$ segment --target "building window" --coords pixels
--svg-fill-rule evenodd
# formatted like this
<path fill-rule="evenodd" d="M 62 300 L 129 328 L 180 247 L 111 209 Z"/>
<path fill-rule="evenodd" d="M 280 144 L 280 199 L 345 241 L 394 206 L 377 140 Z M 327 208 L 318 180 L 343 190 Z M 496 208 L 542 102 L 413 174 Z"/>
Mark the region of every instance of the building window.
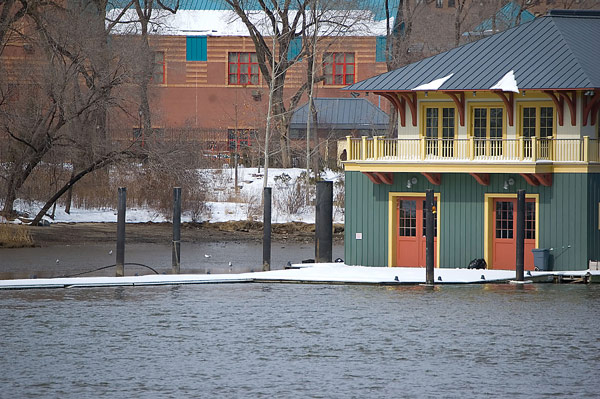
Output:
<path fill-rule="evenodd" d="M 259 71 L 256 53 L 240 52 L 229 53 L 228 74 L 228 83 L 232 85 L 255 85 L 259 84 Z"/>
<path fill-rule="evenodd" d="M 455 0 L 448 0 L 448 7 L 455 7 Z"/>
<path fill-rule="evenodd" d="M 302 41 L 302 37 L 296 37 L 290 42 L 287 54 L 287 59 L 288 61 L 292 61 L 299 55 L 302 50 L 303 45 Z M 297 60 L 299 61 L 302 59 L 300 58 Z"/>
<path fill-rule="evenodd" d="M 471 109 L 472 135 L 475 140 L 475 156 L 502 156 L 502 144 L 504 125 L 504 111 L 502 107 L 488 106 L 476 106 Z"/>
<path fill-rule="evenodd" d="M 230 152 L 238 152 L 242 151 L 246 149 L 252 145 L 252 140 L 257 137 L 257 131 L 253 129 L 234 129 L 228 129 L 228 147 Z"/>
<path fill-rule="evenodd" d="M 165 70 L 166 72 L 165 56 L 164 52 L 158 51 L 153 53 L 154 60 L 152 78 L 152 82 L 156 84 L 165 84 Z"/>
<path fill-rule="evenodd" d="M 520 133 L 524 140 L 524 147 L 523 149 L 525 157 L 531 157 L 533 153 L 532 150 L 532 137 L 536 137 L 539 142 L 539 146 L 536 150 L 537 157 L 540 159 L 549 159 L 551 148 L 550 141 L 553 135 L 554 137 L 555 119 L 554 107 L 549 104 L 547 105 L 543 104 L 529 105 L 520 105 Z"/>
<path fill-rule="evenodd" d="M 438 8 L 442 8 L 443 6 L 443 0 L 436 0 L 436 7 Z"/>
<path fill-rule="evenodd" d="M 428 106 L 424 108 L 425 122 L 425 129 L 424 134 L 426 141 L 426 153 L 430 155 L 446 157 L 452 157 L 453 155 L 455 133 L 456 131 L 456 109 L 453 107 L 443 107 L 445 106 L 434 107 Z"/>
<path fill-rule="evenodd" d="M 381 36 L 376 38 L 376 62 L 386 62 L 386 43 L 387 39 L 385 36 Z"/>
<path fill-rule="evenodd" d="M 521 107 L 521 135 L 525 138 L 537 137 L 540 138 L 547 138 L 554 135 L 554 107 L 552 106 L 535 105 L 535 106 L 525 105 Z"/>
<path fill-rule="evenodd" d="M 203 36 L 188 36 L 186 39 L 186 61 L 207 61 L 207 37 Z"/>
<path fill-rule="evenodd" d="M 355 69 L 355 58 L 354 53 L 325 53 L 323 61 L 325 78 L 325 85 L 341 85 L 352 84 L 354 83 Z"/>

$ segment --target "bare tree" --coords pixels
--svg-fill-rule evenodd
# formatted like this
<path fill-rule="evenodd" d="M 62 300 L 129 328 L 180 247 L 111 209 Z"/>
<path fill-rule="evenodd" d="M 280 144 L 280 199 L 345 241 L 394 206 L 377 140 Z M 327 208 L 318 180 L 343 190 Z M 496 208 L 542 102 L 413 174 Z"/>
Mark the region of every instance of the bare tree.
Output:
<path fill-rule="evenodd" d="M 289 127 L 291 114 L 309 86 L 308 81 L 301 85 L 290 98 L 285 98 L 286 76 L 290 68 L 301 60 L 307 51 L 306 43 L 302 43 L 302 49 L 292 57 L 287 56 L 293 40 L 308 36 L 314 28 L 313 16 L 306 13 L 315 0 L 255 0 L 225 0 L 247 28 L 255 47 L 259 68 L 265 82 L 269 82 L 272 93 L 272 103 L 271 122 L 278 137 L 282 166 L 287 167 L 291 166 Z M 341 35 L 345 32 L 355 29 L 362 19 L 351 15 L 351 8 L 358 8 L 352 1 L 321 0 L 316 14 L 321 25 L 318 33 L 320 37 Z M 260 10 L 255 10 L 257 4 Z"/>
<path fill-rule="evenodd" d="M 83 133 L 92 143 L 101 143 L 104 149 L 100 151 L 100 158 L 106 157 L 106 110 L 117 105 L 111 94 L 112 89 L 122 84 L 129 78 L 125 64 L 107 49 L 104 22 L 97 24 L 97 13 L 64 8 L 54 4 L 27 8 L 23 17 L 36 28 L 29 33 L 28 40 L 35 46 L 32 52 L 34 56 L 28 61 L 36 68 L 23 75 L 20 90 L 28 94 L 0 108 L 0 127 L 7 135 L 13 156 L 6 172 L 3 214 L 13 214 L 13 206 L 18 192 L 33 171 L 51 150 L 67 149 L 73 146 L 76 139 L 71 128 L 78 122 L 88 122 L 97 128 L 92 131 L 84 128 Z"/>

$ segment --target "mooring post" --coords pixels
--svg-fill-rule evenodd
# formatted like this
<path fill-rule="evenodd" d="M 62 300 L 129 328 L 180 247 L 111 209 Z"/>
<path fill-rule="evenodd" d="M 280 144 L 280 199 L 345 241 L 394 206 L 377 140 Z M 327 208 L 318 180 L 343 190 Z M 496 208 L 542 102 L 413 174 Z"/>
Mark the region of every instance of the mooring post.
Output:
<path fill-rule="evenodd" d="M 120 277 L 124 276 L 124 266 L 125 244 L 125 229 L 126 207 L 126 188 L 121 186 L 118 190 L 118 201 L 117 224 L 117 237 L 116 260 L 116 277 Z"/>
<path fill-rule="evenodd" d="M 263 221 L 263 271 L 269 271 L 271 262 L 271 187 L 264 187 L 264 196 L 263 200 L 264 204 Z"/>
<path fill-rule="evenodd" d="M 176 186 L 173 190 L 173 231 L 172 254 L 172 274 L 180 274 L 180 241 L 181 237 L 180 233 L 181 215 L 181 188 Z"/>
<path fill-rule="evenodd" d="M 526 192 L 522 189 L 517 190 L 517 206 L 516 237 L 516 281 L 524 281 L 524 262 L 525 220 Z"/>
<path fill-rule="evenodd" d="M 434 285 L 434 216 L 433 212 L 434 204 L 434 191 L 431 189 L 426 189 L 426 210 L 425 208 L 426 215 L 426 285 Z"/>
<path fill-rule="evenodd" d="M 316 185 L 316 207 L 315 230 L 315 262 L 319 263 L 332 262 L 332 242 L 333 236 L 332 232 L 333 204 L 333 183 L 330 181 L 318 181 Z"/>

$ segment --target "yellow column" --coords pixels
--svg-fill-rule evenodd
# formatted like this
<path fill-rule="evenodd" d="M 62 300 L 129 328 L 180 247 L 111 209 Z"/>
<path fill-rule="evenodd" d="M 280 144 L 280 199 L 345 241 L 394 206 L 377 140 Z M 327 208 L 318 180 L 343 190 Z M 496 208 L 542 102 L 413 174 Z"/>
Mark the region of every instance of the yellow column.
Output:
<path fill-rule="evenodd" d="M 421 160 L 423 160 L 425 159 L 426 149 L 426 141 L 424 136 L 423 135 L 420 139 L 420 146 L 421 146 L 420 150 Z"/>
<path fill-rule="evenodd" d="M 347 156 L 347 160 L 352 160 L 353 158 L 352 146 L 352 142 L 351 140 L 352 136 L 346 136 L 346 144 Z"/>
<path fill-rule="evenodd" d="M 474 137 L 472 136 L 469 137 L 469 142 L 470 160 L 474 160 L 475 154 L 475 144 Z"/>
<path fill-rule="evenodd" d="M 362 136 L 361 147 L 361 160 L 366 160 L 367 156 L 367 138 L 366 136 Z"/>
<path fill-rule="evenodd" d="M 379 136 L 374 136 L 373 139 L 373 156 L 376 161 L 379 157 Z"/>
<path fill-rule="evenodd" d="M 583 161 L 587 163 L 588 161 L 589 163 L 589 136 L 584 136 L 583 147 L 583 154 L 584 158 Z"/>
<path fill-rule="evenodd" d="M 537 161 L 537 137 L 533 136 L 535 137 L 531 137 L 531 153 L 532 161 L 535 162 Z"/>
<path fill-rule="evenodd" d="M 519 159 L 522 161 L 524 158 L 525 149 L 524 148 L 524 141 L 523 137 L 519 137 L 518 144 L 519 148 L 518 149 L 519 155 Z"/>

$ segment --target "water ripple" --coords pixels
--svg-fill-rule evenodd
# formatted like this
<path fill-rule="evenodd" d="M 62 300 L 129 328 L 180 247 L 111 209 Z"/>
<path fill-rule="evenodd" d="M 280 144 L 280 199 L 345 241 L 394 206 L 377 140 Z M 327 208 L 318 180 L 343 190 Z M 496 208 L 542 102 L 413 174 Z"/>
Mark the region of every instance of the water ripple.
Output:
<path fill-rule="evenodd" d="M 419 287 L 382 287 L 243 284 L 169 287 L 132 287 L 111 289 L 0 291 L 1 338 L 0 353 L 0 397 L 116 397 L 335 398 L 394 397 L 422 398 L 457 397 L 596 397 L 597 387 L 592 378 L 600 357 L 600 340 L 597 336 L 599 286 L 542 285 L 521 289 L 506 285 L 442 287 L 432 292 Z"/>

